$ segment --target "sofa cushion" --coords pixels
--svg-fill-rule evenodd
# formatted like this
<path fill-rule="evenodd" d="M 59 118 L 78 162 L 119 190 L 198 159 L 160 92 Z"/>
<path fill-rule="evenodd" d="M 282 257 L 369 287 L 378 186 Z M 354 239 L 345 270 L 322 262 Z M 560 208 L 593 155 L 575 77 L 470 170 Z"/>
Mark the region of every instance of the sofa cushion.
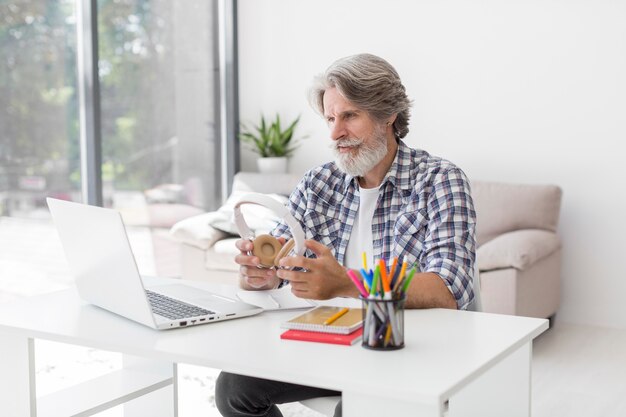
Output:
<path fill-rule="evenodd" d="M 212 249 L 212 250 L 205 252 L 205 267 L 209 270 L 238 271 L 239 267 L 234 260 L 235 257 L 239 252 L 234 243 L 240 238 L 238 237 L 231 237 L 216 242 Z"/>
<path fill-rule="evenodd" d="M 188 218 L 176 223 L 170 230 L 170 235 L 177 241 L 205 250 L 214 245 L 214 243 L 230 235 L 213 227 L 209 224 L 215 216 L 215 212 L 210 212 Z"/>
<path fill-rule="evenodd" d="M 519 270 L 523 270 L 543 258 L 551 254 L 560 248 L 560 240 L 556 234 L 545 230 L 522 230 L 503 234 L 495 238 L 478 248 L 477 253 L 477 262 L 479 271 L 484 271 L 512 267 Z"/>
<path fill-rule="evenodd" d="M 562 192 L 559 186 L 551 185 L 531 185 L 476 181 L 471 181 L 472 195 L 477 216 L 477 241 L 479 246 L 504 233 L 516 230 L 529 229 L 539 229 L 556 232 L 558 223 Z"/>

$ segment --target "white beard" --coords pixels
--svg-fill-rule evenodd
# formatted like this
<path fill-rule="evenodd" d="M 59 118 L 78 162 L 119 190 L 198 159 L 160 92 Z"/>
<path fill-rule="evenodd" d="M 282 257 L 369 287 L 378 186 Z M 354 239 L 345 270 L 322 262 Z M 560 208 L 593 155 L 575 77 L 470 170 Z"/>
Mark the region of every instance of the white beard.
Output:
<path fill-rule="evenodd" d="M 330 146 L 335 155 L 335 162 L 339 169 L 351 176 L 356 177 L 363 176 L 377 165 L 387 154 L 387 146 L 386 139 L 383 133 L 375 131 L 373 139 L 369 144 L 364 144 L 363 139 L 349 138 L 335 141 Z M 345 153 L 339 152 L 339 146 L 354 146 L 358 148 L 355 156 L 351 152 Z"/>

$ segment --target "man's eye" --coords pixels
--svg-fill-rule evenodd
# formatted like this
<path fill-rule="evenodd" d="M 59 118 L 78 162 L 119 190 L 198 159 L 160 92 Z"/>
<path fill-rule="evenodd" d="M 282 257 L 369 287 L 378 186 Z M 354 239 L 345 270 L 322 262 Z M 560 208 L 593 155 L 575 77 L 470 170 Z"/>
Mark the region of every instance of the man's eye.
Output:
<path fill-rule="evenodd" d="M 334 118 L 327 118 L 327 123 L 329 123 L 329 124 L 334 122 Z"/>

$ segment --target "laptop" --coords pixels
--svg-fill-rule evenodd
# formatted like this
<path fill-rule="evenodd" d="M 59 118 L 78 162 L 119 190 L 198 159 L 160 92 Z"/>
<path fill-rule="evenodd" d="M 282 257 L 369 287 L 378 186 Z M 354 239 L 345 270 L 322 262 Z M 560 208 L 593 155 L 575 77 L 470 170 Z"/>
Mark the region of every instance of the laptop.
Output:
<path fill-rule="evenodd" d="M 70 268 L 75 278 L 75 282 L 79 295 L 87 302 L 155 329 L 170 329 L 202 324 L 248 316 L 260 313 L 262 308 L 200 289 L 183 283 L 167 284 L 149 286 L 145 285 L 138 271 L 121 215 L 115 210 L 50 198 L 46 199 L 60 238 Z"/>

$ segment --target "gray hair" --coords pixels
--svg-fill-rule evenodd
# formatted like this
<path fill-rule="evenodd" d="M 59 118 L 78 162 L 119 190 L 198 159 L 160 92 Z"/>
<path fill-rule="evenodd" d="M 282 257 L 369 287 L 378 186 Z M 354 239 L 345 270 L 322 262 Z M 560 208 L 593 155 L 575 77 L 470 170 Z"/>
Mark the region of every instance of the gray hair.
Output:
<path fill-rule="evenodd" d="M 309 93 L 309 100 L 313 108 L 321 114 L 324 115 L 323 97 L 326 90 L 334 87 L 346 99 L 359 108 L 367 112 L 375 121 L 382 122 L 394 114 L 398 114 L 393 124 L 395 136 L 399 138 L 405 137 L 409 130 L 408 126 L 411 102 L 406 94 L 405 89 L 396 70 L 386 60 L 371 54 L 358 54 L 339 59 L 328 68 L 325 73 L 316 77 Z"/>

